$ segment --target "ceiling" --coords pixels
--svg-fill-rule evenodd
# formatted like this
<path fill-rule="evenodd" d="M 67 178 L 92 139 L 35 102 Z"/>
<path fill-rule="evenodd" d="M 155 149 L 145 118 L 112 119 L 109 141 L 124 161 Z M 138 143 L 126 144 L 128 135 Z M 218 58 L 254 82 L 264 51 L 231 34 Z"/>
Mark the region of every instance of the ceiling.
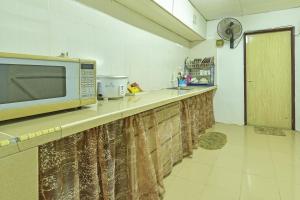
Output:
<path fill-rule="evenodd" d="M 230 16 L 240 16 L 258 13 L 273 11 L 287 9 L 291 8 L 300 7 L 300 0 L 190 0 L 194 6 L 198 9 L 207 20 L 212 20 Z"/>

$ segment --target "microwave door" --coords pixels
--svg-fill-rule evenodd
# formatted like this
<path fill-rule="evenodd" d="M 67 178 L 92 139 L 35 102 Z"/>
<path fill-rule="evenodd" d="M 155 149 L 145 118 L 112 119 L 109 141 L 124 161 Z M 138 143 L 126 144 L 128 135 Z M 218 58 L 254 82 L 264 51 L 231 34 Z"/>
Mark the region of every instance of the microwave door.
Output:
<path fill-rule="evenodd" d="M 29 90 L 31 89 L 27 89 L 17 78 L 11 78 L 11 82 L 14 83 L 15 86 L 17 86 L 17 88 L 21 90 L 21 91 L 31 99 L 38 99 L 34 96 L 37 96 L 31 93 L 33 92 Z"/>
<path fill-rule="evenodd" d="M 48 99 L 62 97 L 66 97 L 66 70 L 64 66 L 54 66 L 34 65 L 30 65 L 0 64 L 1 78 L 7 77 L 6 78 L 5 84 L 1 86 L 6 90 L 5 95 L 0 96 L 0 103 L 2 104 L 22 102 L 36 100 Z"/>

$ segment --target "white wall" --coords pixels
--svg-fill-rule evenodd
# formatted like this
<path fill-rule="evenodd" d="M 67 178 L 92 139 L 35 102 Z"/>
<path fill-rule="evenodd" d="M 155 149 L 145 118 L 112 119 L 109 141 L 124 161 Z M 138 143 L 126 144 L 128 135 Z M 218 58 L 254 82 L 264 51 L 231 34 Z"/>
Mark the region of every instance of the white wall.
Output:
<path fill-rule="evenodd" d="M 98 74 L 127 75 L 130 77 L 130 81 L 138 81 L 145 90 L 158 89 L 171 86 L 171 73 L 176 70 L 178 66 L 182 66 L 185 58 L 189 55 L 189 49 L 145 31 L 129 25 L 103 13 L 85 6 L 73 0 L 0 0 L 0 52 L 11 52 L 48 55 L 58 55 L 62 52 L 68 51 L 71 57 L 89 58 L 97 60 L 97 64 Z"/>
<path fill-rule="evenodd" d="M 204 41 L 192 48 L 190 53 L 190 57 L 193 58 L 201 58 L 214 56 L 215 58 L 217 55 L 217 49 L 215 48 L 216 44 L 216 40 L 214 39 L 208 39 Z"/>
<path fill-rule="evenodd" d="M 222 48 L 217 49 L 218 76 L 217 78 L 218 90 L 215 99 L 215 113 L 217 121 L 226 123 L 243 124 L 244 122 L 244 67 L 243 58 L 243 40 L 235 50 L 229 49 L 228 43 Z M 273 28 L 283 26 L 292 25 L 296 27 L 296 33 L 300 33 L 300 8 L 295 8 L 295 9 L 259 14 L 245 16 L 238 18 L 241 22 L 245 31 L 265 29 Z M 300 65 L 300 37 L 296 35 L 296 103 L 296 126 L 297 130 L 300 130 Z M 207 35 L 208 39 L 214 39 L 218 38 L 216 30 L 219 20 L 208 22 L 208 31 Z M 195 47 L 192 51 L 198 51 Z"/>

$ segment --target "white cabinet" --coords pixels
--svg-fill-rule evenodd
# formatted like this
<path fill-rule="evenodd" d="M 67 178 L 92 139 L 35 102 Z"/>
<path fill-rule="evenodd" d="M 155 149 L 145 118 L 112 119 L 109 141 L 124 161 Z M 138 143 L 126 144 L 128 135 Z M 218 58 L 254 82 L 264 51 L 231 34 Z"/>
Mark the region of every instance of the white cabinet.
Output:
<path fill-rule="evenodd" d="M 194 11 L 193 7 L 189 1 L 187 0 L 174 0 L 173 11 L 173 15 L 181 21 L 186 25 L 190 27 L 191 29 L 193 26 L 193 21 Z"/>
<path fill-rule="evenodd" d="M 206 38 L 207 28 L 207 23 L 203 16 L 194 8 L 193 9 L 193 14 L 194 12 L 193 21 L 193 25 L 192 29 L 198 33 L 203 37 Z"/>
<path fill-rule="evenodd" d="M 173 7 L 173 15 L 182 22 L 190 28 L 192 29 L 203 37 L 205 38 L 206 36 L 206 21 L 202 16 L 194 7 L 188 0 L 174 0 Z"/>
<path fill-rule="evenodd" d="M 112 2 L 116 2 L 119 4 L 124 6 L 131 11 L 135 12 L 163 27 L 167 30 L 174 33 L 179 36 L 186 40 L 191 44 L 205 40 L 206 36 L 206 22 L 203 18 L 188 0 L 126 0 L 115 0 Z M 140 19 L 132 19 L 137 21 Z"/>
<path fill-rule="evenodd" d="M 170 13 L 173 13 L 173 0 L 154 0 L 155 2 Z"/>

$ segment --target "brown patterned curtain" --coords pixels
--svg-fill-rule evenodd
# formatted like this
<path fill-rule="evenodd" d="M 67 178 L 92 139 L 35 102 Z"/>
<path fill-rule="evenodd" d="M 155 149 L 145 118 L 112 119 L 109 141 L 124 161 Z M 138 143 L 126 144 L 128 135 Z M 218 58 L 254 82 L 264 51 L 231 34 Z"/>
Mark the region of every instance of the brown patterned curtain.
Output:
<path fill-rule="evenodd" d="M 180 116 L 181 130 L 182 140 L 183 154 L 184 156 L 188 156 L 192 155 L 193 151 L 192 133 L 191 126 L 191 118 L 189 112 L 188 100 L 184 100 L 180 102 L 180 111 L 181 109 Z"/>
<path fill-rule="evenodd" d="M 177 114 L 173 114 L 158 122 L 158 117 L 155 110 L 146 112 L 97 127 L 62 139 L 45 144 L 39 147 L 39 200 L 157 200 L 162 198 L 165 191 L 163 183 L 163 177 L 171 173 L 173 166 L 182 160 L 184 156 L 191 155 L 194 147 L 196 149 L 199 137 L 207 128 L 211 127 L 214 122 L 212 98 L 213 98 L 213 92 L 209 92 L 195 97 L 184 100 L 180 102 L 180 117 L 177 110 Z"/>
<path fill-rule="evenodd" d="M 40 172 L 39 170 L 40 186 L 40 199 L 66 200 L 77 199 L 98 199 L 102 193 L 99 183 L 100 178 L 99 175 L 99 170 L 97 161 L 98 153 L 97 128 L 71 136 L 58 141 L 47 143 L 39 148 L 40 166 L 39 164 Z"/>
<path fill-rule="evenodd" d="M 40 182 L 39 197 L 42 200 L 72 200 L 76 199 L 91 200 L 159 200 L 159 192 L 163 192 L 162 176 L 158 167 L 159 163 L 155 166 L 152 160 L 160 157 L 152 158 L 150 151 L 142 116 L 137 115 L 121 120 L 117 121 L 98 127 L 40 146 L 39 151 L 40 164 L 39 175 Z M 154 136 L 159 134 L 153 130 L 148 133 Z M 151 121 L 155 120 L 152 112 Z"/>
<path fill-rule="evenodd" d="M 159 194 L 157 184 L 155 169 L 152 160 L 149 148 L 148 141 L 146 137 L 146 133 L 143 122 L 142 118 L 139 114 L 138 116 L 133 116 L 125 119 L 125 133 L 127 138 L 128 146 L 128 152 L 129 158 L 127 163 L 129 170 L 129 176 L 130 178 L 128 183 L 130 187 L 128 199 L 139 200 L 139 199 L 152 200 L 159 199 Z"/>
<path fill-rule="evenodd" d="M 148 142 L 148 146 L 152 161 L 154 166 L 156 177 L 157 183 L 157 187 L 160 197 L 162 197 L 165 192 L 165 189 L 163 183 L 164 174 L 163 173 L 163 166 L 161 160 L 161 141 L 160 136 L 158 130 L 158 124 L 156 115 L 154 110 L 141 114 L 141 116 L 143 120 L 147 138 Z"/>
<path fill-rule="evenodd" d="M 98 127 L 98 161 L 100 177 L 98 181 L 102 192 L 99 198 L 105 200 L 126 199 L 129 192 L 128 180 L 127 157 L 128 157 L 127 152 L 126 136 L 127 135 L 123 134 L 124 124 L 123 120 L 120 120 Z M 90 199 L 89 197 L 85 199 Z"/>
<path fill-rule="evenodd" d="M 158 126 L 158 134 L 160 138 L 161 164 L 162 162 L 163 171 L 163 175 L 164 177 L 168 175 L 172 172 L 173 166 L 179 162 L 182 161 L 183 157 L 182 142 L 180 127 L 180 120 L 179 115 L 177 115 L 165 120 L 160 122 Z"/>
<path fill-rule="evenodd" d="M 192 155 L 194 149 L 198 148 L 199 139 L 201 134 L 204 134 L 206 129 L 210 128 L 214 124 L 213 101 L 213 91 L 210 91 L 197 96 L 192 97 L 181 101 L 180 104 L 181 115 L 180 116 L 182 140 L 183 152 L 184 156 L 188 156 Z"/>
<path fill-rule="evenodd" d="M 208 116 L 206 119 L 206 125 L 208 126 L 204 127 L 205 129 L 210 128 L 215 124 L 214 112 L 213 107 L 214 107 L 213 104 L 214 91 L 210 91 L 206 93 L 206 112 Z"/>

